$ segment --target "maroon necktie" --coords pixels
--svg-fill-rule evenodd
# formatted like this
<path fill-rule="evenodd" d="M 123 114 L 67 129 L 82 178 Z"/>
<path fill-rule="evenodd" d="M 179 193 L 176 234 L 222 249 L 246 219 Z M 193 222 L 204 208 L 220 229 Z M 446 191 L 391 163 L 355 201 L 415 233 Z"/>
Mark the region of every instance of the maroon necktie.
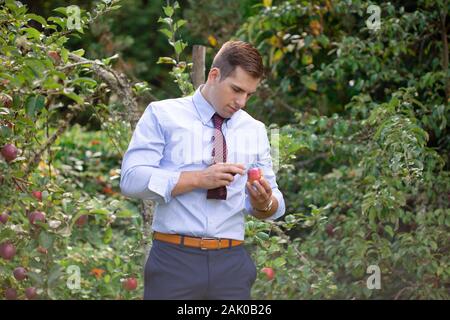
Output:
<path fill-rule="evenodd" d="M 226 162 L 227 158 L 227 150 L 225 138 L 222 132 L 222 125 L 225 119 L 216 113 L 213 115 L 214 133 L 212 140 L 213 141 L 212 156 L 213 164 L 222 162 Z M 225 186 L 207 190 L 207 199 L 211 199 L 226 200 L 227 195 L 227 191 Z"/>

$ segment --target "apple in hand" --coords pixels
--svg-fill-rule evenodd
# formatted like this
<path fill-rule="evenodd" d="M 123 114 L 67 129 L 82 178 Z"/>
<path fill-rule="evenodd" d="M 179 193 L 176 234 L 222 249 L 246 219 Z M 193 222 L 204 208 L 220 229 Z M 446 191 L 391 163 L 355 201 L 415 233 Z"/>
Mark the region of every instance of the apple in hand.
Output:
<path fill-rule="evenodd" d="M 250 170 L 249 168 L 247 175 L 248 173 L 248 181 L 252 184 L 254 181 L 259 180 L 260 180 L 262 176 L 260 168 L 251 168 Z"/>

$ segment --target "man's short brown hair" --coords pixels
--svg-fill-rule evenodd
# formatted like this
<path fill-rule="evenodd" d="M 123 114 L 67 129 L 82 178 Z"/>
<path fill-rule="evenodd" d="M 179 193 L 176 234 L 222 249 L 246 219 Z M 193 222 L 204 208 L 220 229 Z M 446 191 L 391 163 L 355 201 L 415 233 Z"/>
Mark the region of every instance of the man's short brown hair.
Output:
<path fill-rule="evenodd" d="M 228 77 L 236 69 L 237 65 L 256 79 L 261 79 L 264 74 L 264 68 L 261 56 L 257 49 L 250 44 L 242 41 L 229 41 L 224 44 L 214 58 L 211 68 L 215 67 L 221 70 L 221 81 Z"/>

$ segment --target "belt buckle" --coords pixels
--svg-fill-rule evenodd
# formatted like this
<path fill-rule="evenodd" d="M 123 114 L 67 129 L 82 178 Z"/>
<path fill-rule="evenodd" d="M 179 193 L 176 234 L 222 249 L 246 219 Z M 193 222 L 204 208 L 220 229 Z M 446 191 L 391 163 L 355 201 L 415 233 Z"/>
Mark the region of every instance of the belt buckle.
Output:
<path fill-rule="evenodd" d="M 200 249 L 203 250 L 207 250 L 210 248 L 204 247 L 204 245 L 203 241 L 206 240 L 218 240 L 219 242 L 218 250 L 219 248 L 220 250 L 220 238 L 218 239 L 219 238 L 205 237 L 201 237 L 200 242 Z"/>

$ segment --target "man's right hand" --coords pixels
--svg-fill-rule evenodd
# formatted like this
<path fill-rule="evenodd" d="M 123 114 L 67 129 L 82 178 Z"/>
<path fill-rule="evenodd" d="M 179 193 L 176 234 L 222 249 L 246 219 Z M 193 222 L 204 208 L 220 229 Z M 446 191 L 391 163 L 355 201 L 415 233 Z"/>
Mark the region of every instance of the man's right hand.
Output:
<path fill-rule="evenodd" d="M 241 164 L 231 163 L 219 163 L 212 165 L 206 169 L 198 172 L 198 188 L 207 189 L 212 189 L 224 186 L 228 186 L 232 183 L 234 179 L 234 175 L 238 174 L 243 175 L 245 174 L 245 166 Z"/>
<path fill-rule="evenodd" d="M 204 170 L 198 171 L 185 171 L 181 172 L 178 182 L 170 194 L 174 196 L 189 192 L 195 189 L 213 189 L 219 187 L 230 185 L 234 178 L 235 174 L 245 175 L 245 166 L 241 164 L 227 163 L 217 163 Z"/>

